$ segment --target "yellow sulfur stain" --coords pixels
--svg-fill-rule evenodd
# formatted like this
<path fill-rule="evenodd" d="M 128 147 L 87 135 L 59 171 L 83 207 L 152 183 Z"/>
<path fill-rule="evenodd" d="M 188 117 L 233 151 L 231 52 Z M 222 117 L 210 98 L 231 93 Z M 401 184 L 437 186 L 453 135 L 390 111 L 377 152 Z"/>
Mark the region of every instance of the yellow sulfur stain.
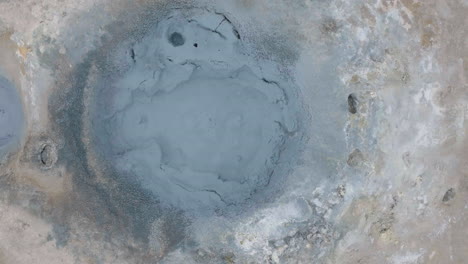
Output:
<path fill-rule="evenodd" d="M 28 53 L 32 51 L 30 47 L 24 46 L 20 46 L 19 48 L 18 46 L 18 51 L 21 56 L 25 59 Z"/>

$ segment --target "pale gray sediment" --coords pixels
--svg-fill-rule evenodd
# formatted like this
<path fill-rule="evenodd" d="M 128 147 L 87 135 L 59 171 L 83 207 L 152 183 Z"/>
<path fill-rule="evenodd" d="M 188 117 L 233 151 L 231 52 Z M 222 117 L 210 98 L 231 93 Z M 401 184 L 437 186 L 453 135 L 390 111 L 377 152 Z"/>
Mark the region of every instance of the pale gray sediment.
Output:
<path fill-rule="evenodd" d="M 13 84 L 4 77 L 0 76 L 0 160 L 12 150 L 19 142 L 24 124 L 24 118 L 21 101 L 18 93 Z"/>

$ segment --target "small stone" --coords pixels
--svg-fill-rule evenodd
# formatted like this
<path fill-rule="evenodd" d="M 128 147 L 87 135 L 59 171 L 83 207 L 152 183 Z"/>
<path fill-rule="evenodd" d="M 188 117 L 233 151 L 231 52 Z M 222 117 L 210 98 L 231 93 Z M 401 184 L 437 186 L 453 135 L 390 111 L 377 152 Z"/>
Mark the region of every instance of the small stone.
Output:
<path fill-rule="evenodd" d="M 354 94 L 350 94 L 348 97 L 348 111 L 352 114 L 356 114 L 357 112 L 358 105 L 358 101 L 356 95 Z"/>
<path fill-rule="evenodd" d="M 338 186 L 337 191 L 339 197 L 342 198 L 345 196 L 346 192 L 346 186 L 342 184 Z"/>
<path fill-rule="evenodd" d="M 454 198 L 456 194 L 456 193 L 454 189 L 455 188 L 451 188 L 447 190 L 442 199 L 443 202 L 448 202 Z"/>
<path fill-rule="evenodd" d="M 362 153 L 359 149 L 355 149 L 349 156 L 347 162 L 348 165 L 352 167 L 356 167 L 362 163 L 364 159 L 364 155 Z"/>

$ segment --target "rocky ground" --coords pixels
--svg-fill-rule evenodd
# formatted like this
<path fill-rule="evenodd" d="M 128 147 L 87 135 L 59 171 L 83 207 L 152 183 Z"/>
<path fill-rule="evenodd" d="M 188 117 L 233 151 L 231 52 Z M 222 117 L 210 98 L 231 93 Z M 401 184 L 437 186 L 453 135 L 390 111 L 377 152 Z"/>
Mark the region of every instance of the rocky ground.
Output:
<path fill-rule="evenodd" d="M 7 120 L 20 120 L 21 114 L 11 106 L 13 100 L 0 99 L 0 152 L 0 263 L 361 263 L 465 263 L 468 256 L 468 145 L 467 28 L 468 1 L 462 0 L 357 0 L 298 0 L 160 1 L 140 0 L 0 0 L 0 76 L 15 87 L 22 102 L 24 125 L 7 126 Z M 123 171 L 102 148 L 102 129 L 95 119 L 105 97 L 96 97 L 102 87 L 113 89 L 115 76 L 125 76 L 131 63 L 139 59 L 139 51 L 126 48 L 141 42 L 174 13 L 187 11 L 188 20 L 196 20 L 200 28 L 221 39 L 230 31 L 235 53 L 226 60 L 224 51 L 216 58 L 216 43 L 205 51 L 202 44 L 212 42 L 188 43 L 188 37 L 205 39 L 186 28 L 188 35 L 170 35 L 168 40 L 174 47 L 191 44 L 188 51 L 171 53 L 178 63 L 188 56 L 209 62 L 214 79 L 222 69 L 246 64 L 265 87 L 293 87 L 286 93 L 298 97 L 294 125 L 279 125 L 274 135 L 286 135 L 292 139 L 275 153 L 282 154 L 266 167 L 272 171 L 267 182 L 249 184 L 255 190 L 232 203 L 215 207 L 201 213 L 167 201 L 178 200 L 169 194 L 160 195 L 168 188 L 150 186 L 134 171 Z M 218 25 L 195 15 L 200 12 L 221 18 Z M 191 167 L 208 161 L 204 157 L 190 156 Z M 247 146 L 256 143 L 238 136 L 247 147 L 239 153 L 255 153 Z M 136 156 L 137 163 L 155 155 L 143 151 Z M 246 99 L 244 108 L 230 107 L 236 111 L 257 109 Z M 227 141 L 217 146 L 220 154 L 231 143 Z M 140 68 L 154 67 L 150 57 Z M 151 48 L 164 55 L 162 44 Z M 194 140 L 180 132 L 182 142 Z M 178 170 L 185 164 L 174 158 Z M 167 111 L 156 105 L 150 111 Z M 226 98 L 221 105 L 230 105 Z"/>

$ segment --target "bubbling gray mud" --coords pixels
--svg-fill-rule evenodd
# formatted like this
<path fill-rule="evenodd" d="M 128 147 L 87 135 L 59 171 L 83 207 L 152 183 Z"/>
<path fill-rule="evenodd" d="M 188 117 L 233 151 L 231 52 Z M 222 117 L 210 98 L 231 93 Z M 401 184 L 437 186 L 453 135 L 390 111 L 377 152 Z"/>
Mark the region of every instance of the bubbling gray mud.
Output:
<path fill-rule="evenodd" d="M 0 76 L 0 160 L 9 152 L 10 152 L 15 145 L 19 141 L 24 120 L 24 118 L 20 98 L 15 88 L 11 82 L 4 78 L 5 77 Z"/>
<path fill-rule="evenodd" d="M 239 34 L 227 17 L 203 11 L 188 14 L 175 13 L 159 23 L 155 28 L 137 43 L 116 52 L 113 63 L 126 70 L 100 83 L 94 121 L 101 148 L 118 172 L 127 175 L 153 193 L 163 202 L 184 209 L 216 208 L 242 203 L 269 185 L 273 177 L 285 177 L 287 165 L 294 160 L 291 141 L 300 129 L 299 121 L 301 111 L 294 85 L 282 85 L 278 80 L 264 77 L 262 67 L 271 72 L 276 68 L 276 64 L 256 65 L 254 59 L 244 53 Z M 289 150 L 287 155 L 281 155 L 285 148 Z"/>

